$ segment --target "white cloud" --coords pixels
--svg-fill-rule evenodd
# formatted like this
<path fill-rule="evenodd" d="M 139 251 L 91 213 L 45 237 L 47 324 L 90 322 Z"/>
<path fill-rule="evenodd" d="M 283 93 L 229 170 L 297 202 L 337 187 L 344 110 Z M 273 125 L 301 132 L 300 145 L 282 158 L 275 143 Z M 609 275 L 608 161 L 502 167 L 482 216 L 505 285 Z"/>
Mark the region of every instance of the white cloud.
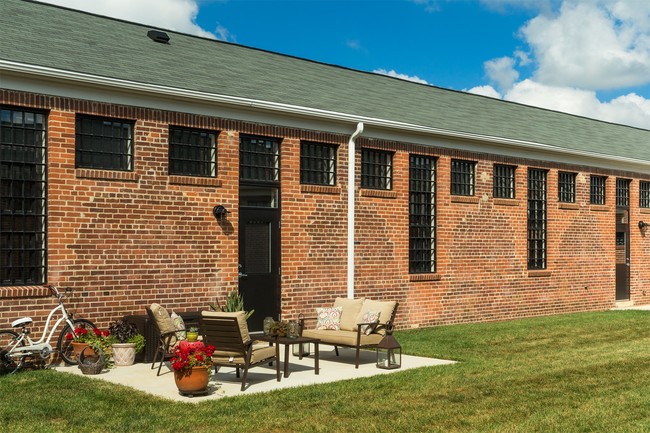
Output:
<path fill-rule="evenodd" d="M 465 91 L 471 93 L 498 99 L 502 99 L 502 95 L 495 89 L 489 85 L 482 86 L 477 86 Z"/>
<path fill-rule="evenodd" d="M 196 0 L 41 0 L 42 2 L 54 4 L 106 16 L 154 26 L 161 28 L 214 39 L 216 35 L 203 29 L 195 22 L 198 12 L 198 6 Z M 225 28 L 217 29 L 218 35 L 232 36 Z"/>
<path fill-rule="evenodd" d="M 526 79 L 514 85 L 514 87 L 504 95 L 503 99 L 511 101 L 606 121 L 650 129 L 650 101 L 634 93 L 627 94 L 608 102 L 600 101 L 594 91 L 575 88 L 544 85 L 529 79 Z"/>
<path fill-rule="evenodd" d="M 609 101 L 601 101 L 596 92 L 600 90 L 622 89 L 650 83 L 650 1 L 630 0 L 564 0 L 555 11 L 543 10 L 521 28 L 520 34 L 530 49 L 529 53 L 518 48 L 511 57 L 502 57 L 489 60 L 484 63 L 484 69 L 491 85 L 473 87 L 469 92 L 592 118 L 650 129 L 650 101 L 632 92 Z M 482 0 L 483 4 L 489 4 L 493 7 L 503 7 L 516 4 L 517 0 Z M 531 66 L 535 68 L 530 78 L 520 78 L 518 67 Z"/>
<path fill-rule="evenodd" d="M 236 38 L 228 29 L 217 23 L 217 26 L 215 30 L 216 38 L 222 41 L 236 42 Z"/>
<path fill-rule="evenodd" d="M 346 43 L 347 47 L 352 49 L 355 50 L 359 50 L 362 48 L 361 43 L 357 40 L 347 40 Z"/>
<path fill-rule="evenodd" d="M 502 57 L 484 62 L 484 68 L 491 82 L 496 83 L 499 88 L 503 91 L 509 90 L 519 77 L 519 73 L 515 70 L 515 61 L 510 57 Z"/>
<path fill-rule="evenodd" d="M 375 73 L 389 76 L 397 78 L 404 80 L 410 81 L 423 84 L 430 84 L 426 80 L 422 79 L 417 76 L 409 76 L 405 74 L 398 73 L 393 70 L 388 71 L 384 69 L 378 69 L 373 71 Z"/>
<path fill-rule="evenodd" d="M 650 82 L 650 2 L 633 0 L 603 0 L 587 2 L 576 0 L 566 0 L 556 16 L 540 15 L 531 20 L 521 29 L 521 33 L 532 49 L 538 66 L 534 76 L 535 80 L 548 85 L 578 87 L 589 89 L 613 89 L 640 85 Z"/>

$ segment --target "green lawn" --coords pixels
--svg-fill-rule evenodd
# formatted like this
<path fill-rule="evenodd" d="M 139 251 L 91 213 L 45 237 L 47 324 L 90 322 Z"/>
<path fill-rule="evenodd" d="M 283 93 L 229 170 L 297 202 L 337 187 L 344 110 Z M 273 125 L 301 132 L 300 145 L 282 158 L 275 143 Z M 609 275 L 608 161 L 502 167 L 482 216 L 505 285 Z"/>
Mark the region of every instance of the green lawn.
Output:
<path fill-rule="evenodd" d="M 487 324 L 461 325 L 404 331 L 396 333 L 405 353 L 459 360 L 459 364 L 412 370 L 364 379 L 218 400 L 192 405 L 167 401 L 115 385 L 52 371 L 33 371 L 0 378 L 0 432 L 119 432 L 437 432 L 650 432 L 650 313 L 641 310 L 567 315 Z"/>

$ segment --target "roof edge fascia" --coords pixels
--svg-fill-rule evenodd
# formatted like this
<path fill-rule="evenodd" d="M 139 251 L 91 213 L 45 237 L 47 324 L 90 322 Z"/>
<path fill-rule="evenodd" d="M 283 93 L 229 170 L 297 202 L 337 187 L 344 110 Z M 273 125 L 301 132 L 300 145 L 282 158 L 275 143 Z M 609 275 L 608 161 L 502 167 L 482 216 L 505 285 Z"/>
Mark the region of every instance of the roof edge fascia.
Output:
<path fill-rule="evenodd" d="M 317 118 L 323 120 L 332 120 L 357 124 L 361 122 L 368 126 L 422 134 L 503 145 L 529 150 L 540 150 L 552 153 L 570 155 L 624 163 L 630 163 L 650 167 L 650 161 L 566 148 L 535 142 L 431 127 L 370 117 L 275 102 L 176 88 L 76 72 L 29 64 L 14 62 L 0 59 L 0 71 L 5 71 L 36 75 L 51 79 L 58 79 L 99 86 L 106 86 L 179 98 L 183 98 L 261 110 L 269 110 L 279 113 Z"/>

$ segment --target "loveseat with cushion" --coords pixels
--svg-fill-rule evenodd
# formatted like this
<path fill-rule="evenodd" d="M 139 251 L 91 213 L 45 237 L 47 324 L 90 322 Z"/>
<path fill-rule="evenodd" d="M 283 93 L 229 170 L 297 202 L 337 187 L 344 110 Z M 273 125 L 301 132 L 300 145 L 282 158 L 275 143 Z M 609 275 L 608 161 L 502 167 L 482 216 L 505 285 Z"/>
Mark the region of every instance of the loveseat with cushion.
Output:
<path fill-rule="evenodd" d="M 339 356 L 338 347 L 349 347 L 356 349 L 355 368 L 359 367 L 360 348 L 375 348 L 386 334 L 386 330 L 393 328 L 398 305 L 396 301 L 380 301 L 363 298 L 336 298 L 332 307 L 316 308 L 316 317 L 305 318 L 301 314 L 300 323 L 300 331 L 302 336 L 319 339 L 321 344 L 334 345 L 337 356 Z"/>

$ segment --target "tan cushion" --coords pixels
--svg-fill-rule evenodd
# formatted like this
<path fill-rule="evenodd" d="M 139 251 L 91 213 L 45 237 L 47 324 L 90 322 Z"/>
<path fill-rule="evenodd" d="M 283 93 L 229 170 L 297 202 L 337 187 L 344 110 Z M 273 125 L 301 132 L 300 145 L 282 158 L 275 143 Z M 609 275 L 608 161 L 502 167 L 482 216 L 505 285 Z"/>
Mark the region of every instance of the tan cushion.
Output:
<path fill-rule="evenodd" d="M 310 329 L 308 330 L 304 330 L 302 335 L 306 337 L 319 339 L 321 343 L 334 345 L 336 344 L 350 346 L 356 346 L 357 332 L 355 331 L 351 331 L 337 330 L 339 331 L 325 330 Z M 384 336 L 376 333 L 368 335 L 362 334 L 361 333 L 360 346 L 369 345 L 377 345 L 382 339 Z"/>
<path fill-rule="evenodd" d="M 156 321 L 158 327 L 161 334 L 164 334 L 169 332 L 176 331 L 175 325 L 166 309 L 156 303 L 152 303 L 150 308 Z"/>
<path fill-rule="evenodd" d="M 246 319 L 246 314 L 244 311 L 234 312 L 226 312 L 206 311 L 202 311 L 201 313 L 203 317 L 211 317 L 220 318 L 231 317 L 237 318 L 243 343 L 245 344 L 251 340 L 248 329 Z"/>
<path fill-rule="evenodd" d="M 212 358 L 214 362 L 224 365 L 229 364 L 238 364 L 242 365 L 245 364 L 245 360 L 243 356 L 239 355 L 235 356 L 228 352 L 223 352 L 215 351 Z M 261 347 L 259 348 L 254 348 L 251 355 L 251 364 L 255 364 L 266 359 L 275 357 L 276 352 L 274 347 Z"/>
<path fill-rule="evenodd" d="M 365 299 L 360 312 L 357 318 L 357 323 L 362 323 L 364 314 L 368 312 L 376 312 L 380 313 L 379 320 L 379 324 L 386 324 L 391 318 L 396 305 L 396 301 L 380 301 Z M 379 327 L 377 332 L 383 335 L 385 334 L 385 330 L 383 328 Z"/>
<path fill-rule="evenodd" d="M 334 303 L 334 307 L 342 307 L 342 310 L 340 322 L 340 329 L 343 330 L 356 331 L 357 319 L 361 310 L 365 298 L 354 299 L 337 297 Z"/>

